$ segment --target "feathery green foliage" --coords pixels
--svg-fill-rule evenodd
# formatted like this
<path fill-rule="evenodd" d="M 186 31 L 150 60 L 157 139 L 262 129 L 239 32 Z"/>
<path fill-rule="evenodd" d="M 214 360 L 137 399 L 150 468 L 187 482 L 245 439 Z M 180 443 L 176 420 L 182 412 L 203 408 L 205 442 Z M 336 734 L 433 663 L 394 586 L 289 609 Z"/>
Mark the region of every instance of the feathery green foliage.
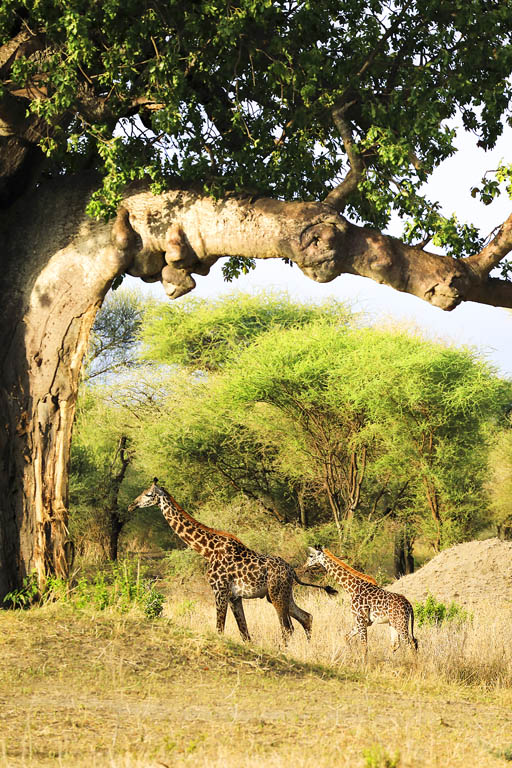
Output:
<path fill-rule="evenodd" d="M 505 538 L 512 538 L 512 425 L 509 414 L 508 422 L 503 430 L 494 436 L 493 446 L 489 456 L 489 471 L 488 488 L 492 492 L 491 504 L 497 524 L 499 533 Z"/>
<path fill-rule="evenodd" d="M 158 476 L 183 506 L 212 526 L 237 532 L 250 547 L 269 552 L 278 540 L 294 560 L 301 545 L 342 542 L 352 559 L 364 567 L 374 552 L 389 549 L 393 535 L 406 528 L 410 543 L 420 536 L 437 550 L 468 538 L 502 517 L 489 505 L 488 452 L 497 428 L 506 430 L 506 410 L 512 400 L 511 384 L 498 378 L 493 370 L 471 350 L 444 345 L 401 330 L 357 326 L 349 310 L 334 301 L 309 307 L 278 295 L 226 297 L 215 302 L 210 313 L 207 303 L 194 300 L 173 306 L 151 303 L 143 315 L 142 336 L 147 364 L 105 386 L 88 386 L 80 401 L 72 455 L 72 530 L 77 541 L 109 540 L 108 491 L 115 476 L 120 437 L 125 436 L 132 459 L 117 500 L 117 516 L 145 546 L 174 547 L 173 537 L 158 511 L 139 512 L 132 524 L 126 506 L 152 476 Z M 298 523 L 307 530 L 303 543 L 290 528 L 288 547 L 279 533 Z"/>
<path fill-rule="evenodd" d="M 140 431 L 139 456 L 146 473 L 162 475 L 193 504 L 204 503 L 212 494 L 227 501 L 239 492 L 254 500 L 272 515 L 309 524 L 332 517 L 347 545 L 368 544 L 384 521 L 405 522 L 439 548 L 472 535 L 489 520 L 484 491 L 489 424 L 500 423 L 511 395 L 510 388 L 473 351 L 442 345 L 402 331 L 354 327 L 340 308 L 329 305 L 298 315 L 298 323 L 277 321 L 264 301 L 261 313 L 256 310 L 258 298 L 250 299 L 250 314 L 243 299 L 232 305 L 231 299 L 219 300 L 209 317 L 202 302 L 188 305 L 184 335 L 198 352 L 192 360 L 188 351 L 182 356 L 173 333 L 180 334 L 175 311 L 152 311 L 149 321 L 159 360 L 184 364 L 193 372 L 173 378 L 173 390 L 155 424 L 151 418 Z M 219 346 L 207 343 L 213 337 L 220 339 Z M 243 306 L 239 323 L 235 311 Z"/>
<path fill-rule="evenodd" d="M 176 365 L 192 370 L 214 371 L 222 367 L 231 356 L 236 356 L 248 345 L 264 333 L 273 328 L 301 328 L 315 318 L 328 317 L 341 324 L 348 322 L 352 315 L 346 304 L 333 300 L 328 300 L 321 304 L 302 303 L 283 293 L 261 292 L 253 295 L 236 293 L 214 300 L 190 298 L 180 303 L 150 302 L 146 304 L 141 332 L 142 354 L 147 360 Z"/>

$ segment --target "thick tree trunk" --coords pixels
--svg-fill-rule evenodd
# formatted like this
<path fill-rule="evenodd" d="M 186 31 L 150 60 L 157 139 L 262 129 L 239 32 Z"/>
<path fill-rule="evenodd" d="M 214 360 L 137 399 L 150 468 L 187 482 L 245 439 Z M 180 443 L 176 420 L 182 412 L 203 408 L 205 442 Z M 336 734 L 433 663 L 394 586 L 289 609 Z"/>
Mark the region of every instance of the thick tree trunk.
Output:
<path fill-rule="evenodd" d="M 8 233 L 3 239 L 1 284 L 2 298 L 0 333 L 0 415 L 2 426 L 0 433 L 0 602 L 6 592 L 19 586 L 25 574 L 36 572 L 41 586 L 48 572 L 66 577 L 71 551 L 68 540 L 67 517 L 67 484 L 70 441 L 81 362 L 95 315 L 112 280 L 126 265 L 125 254 L 110 243 L 111 226 L 83 220 L 88 191 L 87 183 L 80 187 L 60 181 L 13 207 L 2 221 L 4 233 L 8 223 Z"/>

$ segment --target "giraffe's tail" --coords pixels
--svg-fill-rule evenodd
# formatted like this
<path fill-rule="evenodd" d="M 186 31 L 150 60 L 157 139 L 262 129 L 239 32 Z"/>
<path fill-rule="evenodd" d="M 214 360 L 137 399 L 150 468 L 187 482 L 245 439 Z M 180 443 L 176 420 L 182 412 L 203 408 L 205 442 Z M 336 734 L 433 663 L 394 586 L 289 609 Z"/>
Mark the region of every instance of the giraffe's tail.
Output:
<path fill-rule="evenodd" d="M 410 624 L 411 640 L 415 650 L 417 651 L 418 649 L 418 642 L 416 638 L 414 636 L 414 611 L 412 607 L 411 605 L 409 618 L 410 620 Z"/>
<path fill-rule="evenodd" d="M 296 582 L 301 585 L 304 586 L 316 588 L 324 590 L 328 595 L 333 596 L 338 594 L 338 590 L 335 589 L 328 585 L 324 586 L 315 584 L 307 583 L 300 580 L 295 571 L 293 571 L 293 575 Z"/>

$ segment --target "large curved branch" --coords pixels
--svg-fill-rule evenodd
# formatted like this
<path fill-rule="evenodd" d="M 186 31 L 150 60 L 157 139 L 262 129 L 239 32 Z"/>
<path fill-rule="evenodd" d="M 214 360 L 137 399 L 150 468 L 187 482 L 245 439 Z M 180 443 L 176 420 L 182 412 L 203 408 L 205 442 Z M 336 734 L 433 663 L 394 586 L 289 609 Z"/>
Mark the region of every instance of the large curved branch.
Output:
<path fill-rule="evenodd" d="M 511 281 L 494 278 L 485 277 L 481 280 L 473 284 L 468 292 L 466 300 L 495 307 L 512 308 L 512 283 Z"/>
<path fill-rule="evenodd" d="M 100 251 L 105 252 L 95 268 L 103 271 L 107 282 L 125 272 L 149 282 L 161 281 L 168 296 L 174 299 L 194 289 L 194 274 L 207 275 L 212 265 L 220 258 L 237 256 L 252 259 L 285 258 L 291 260 L 309 277 L 318 282 L 328 282 L 345 273 L 362 276 L 418 297 L 443 310 L 451 310 L 466 300 L 512 309 L 512 282 L 481 275 L 464 259 L 457 259 L 428 252 L 372 229 L 355 225 L 322 202 L 286 202 L 265 198 L 258 199 L 233 197 L 217 200 L 191 190 L 172 190 L 155 196 L 143 185 L 127 190 L 114 222 L 94 222 L 85 215 L 85 202 L 99 182 L 93 173 L 48 182 L 37 190 L 41 200 L 52 201 L 44 227 L 50 239 L 57 233 L 70 232 L 69 246 L 78 254 Z M 70 187 L 83 199 L 82 218 L 70 217 Z M 68 247 L 66 237 L 61 247 Z"/>
<path fill-rule="evenodd" d="M 378 231 L 350 223 L 325 203 L 283 202 L 265 198 L 256 200 L 233 197 L 216 200 L 191 191 L 170 191 L 157 197 L 146 191 L 134 191 L 126 195 L 114 229 L 114 241 L 131 251 L 128 273 L 148 281 L 161 281 L 167 294 L 173 299 L 195 288 L 194 273 L 205 275 L 219 258 L 233 256 L 249 258 L 286 258 L 294 261 L 306 275 L 317 282 L 329 282 L 344 273 L 360 275 L 418 297 L 444 310 L 452 310 L 463 301 L 476 301 L 497 306 L 512 307 L 512 283 L 483 276 L 465 259 L 458 260 L 410 246 Z"/>

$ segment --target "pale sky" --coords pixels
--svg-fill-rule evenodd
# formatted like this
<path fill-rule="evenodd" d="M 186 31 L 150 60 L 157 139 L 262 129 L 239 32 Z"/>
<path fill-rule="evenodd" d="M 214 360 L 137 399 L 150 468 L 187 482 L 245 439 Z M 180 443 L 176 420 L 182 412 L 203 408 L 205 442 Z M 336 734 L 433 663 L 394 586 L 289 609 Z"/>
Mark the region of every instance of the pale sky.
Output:
<path fill-rule="evenodd" d="M 378 284 L 368 279 L 349 275 L 342 275 L 330 283 L 318 284 L 306 277 L 296 266 L 290 267 L 280 260 L 261 260 L 254 271 L 228 284 L 223 280 L 220 263 L 215 264 L 207 278 L 193 275 L 198 285 L 191 295 L 204 298 L 217 297 L 235 290 L 250 292 L 272 289 L 286 292 L 302 301 L 320 301 L 328 297 L 349 301 L 354 310 L 364 312 L 375 322 L 383 321 L 400 322 L 420 328 L 425 334 L 461 345 L 468 344 L 474 346 L 506 376 L 512 376 L 512 313 L 505 310 L 467 302 L 451 312 L 444 312 L 415 297 Z M 446 161 L 433 175 L 426 189 L 430 198 L 440 200 L 445 215 L 456 213 L 459 220 L 474 223 L 485 236 L 506 219 L 512 211 L 512 201 L 503 196 L 489 206 L 484 206 L 470 195 L 471 188 L 478 185 L 484 172 L 496 168 L 500 160 L 512 161 L 512 129 L 508 127 L 494 149 L 486 153 L 476 148 L 476 142 L 466 133 L 459 131 L 458 147 L 462 150 Z M 143 284 L 141 280 L 129 278 L 125 284 L 149 292 L 154 296 L 167 300 L 161 284 Z M 392 228 L 389 233 L 399 236 L 399 229 Z"/>

